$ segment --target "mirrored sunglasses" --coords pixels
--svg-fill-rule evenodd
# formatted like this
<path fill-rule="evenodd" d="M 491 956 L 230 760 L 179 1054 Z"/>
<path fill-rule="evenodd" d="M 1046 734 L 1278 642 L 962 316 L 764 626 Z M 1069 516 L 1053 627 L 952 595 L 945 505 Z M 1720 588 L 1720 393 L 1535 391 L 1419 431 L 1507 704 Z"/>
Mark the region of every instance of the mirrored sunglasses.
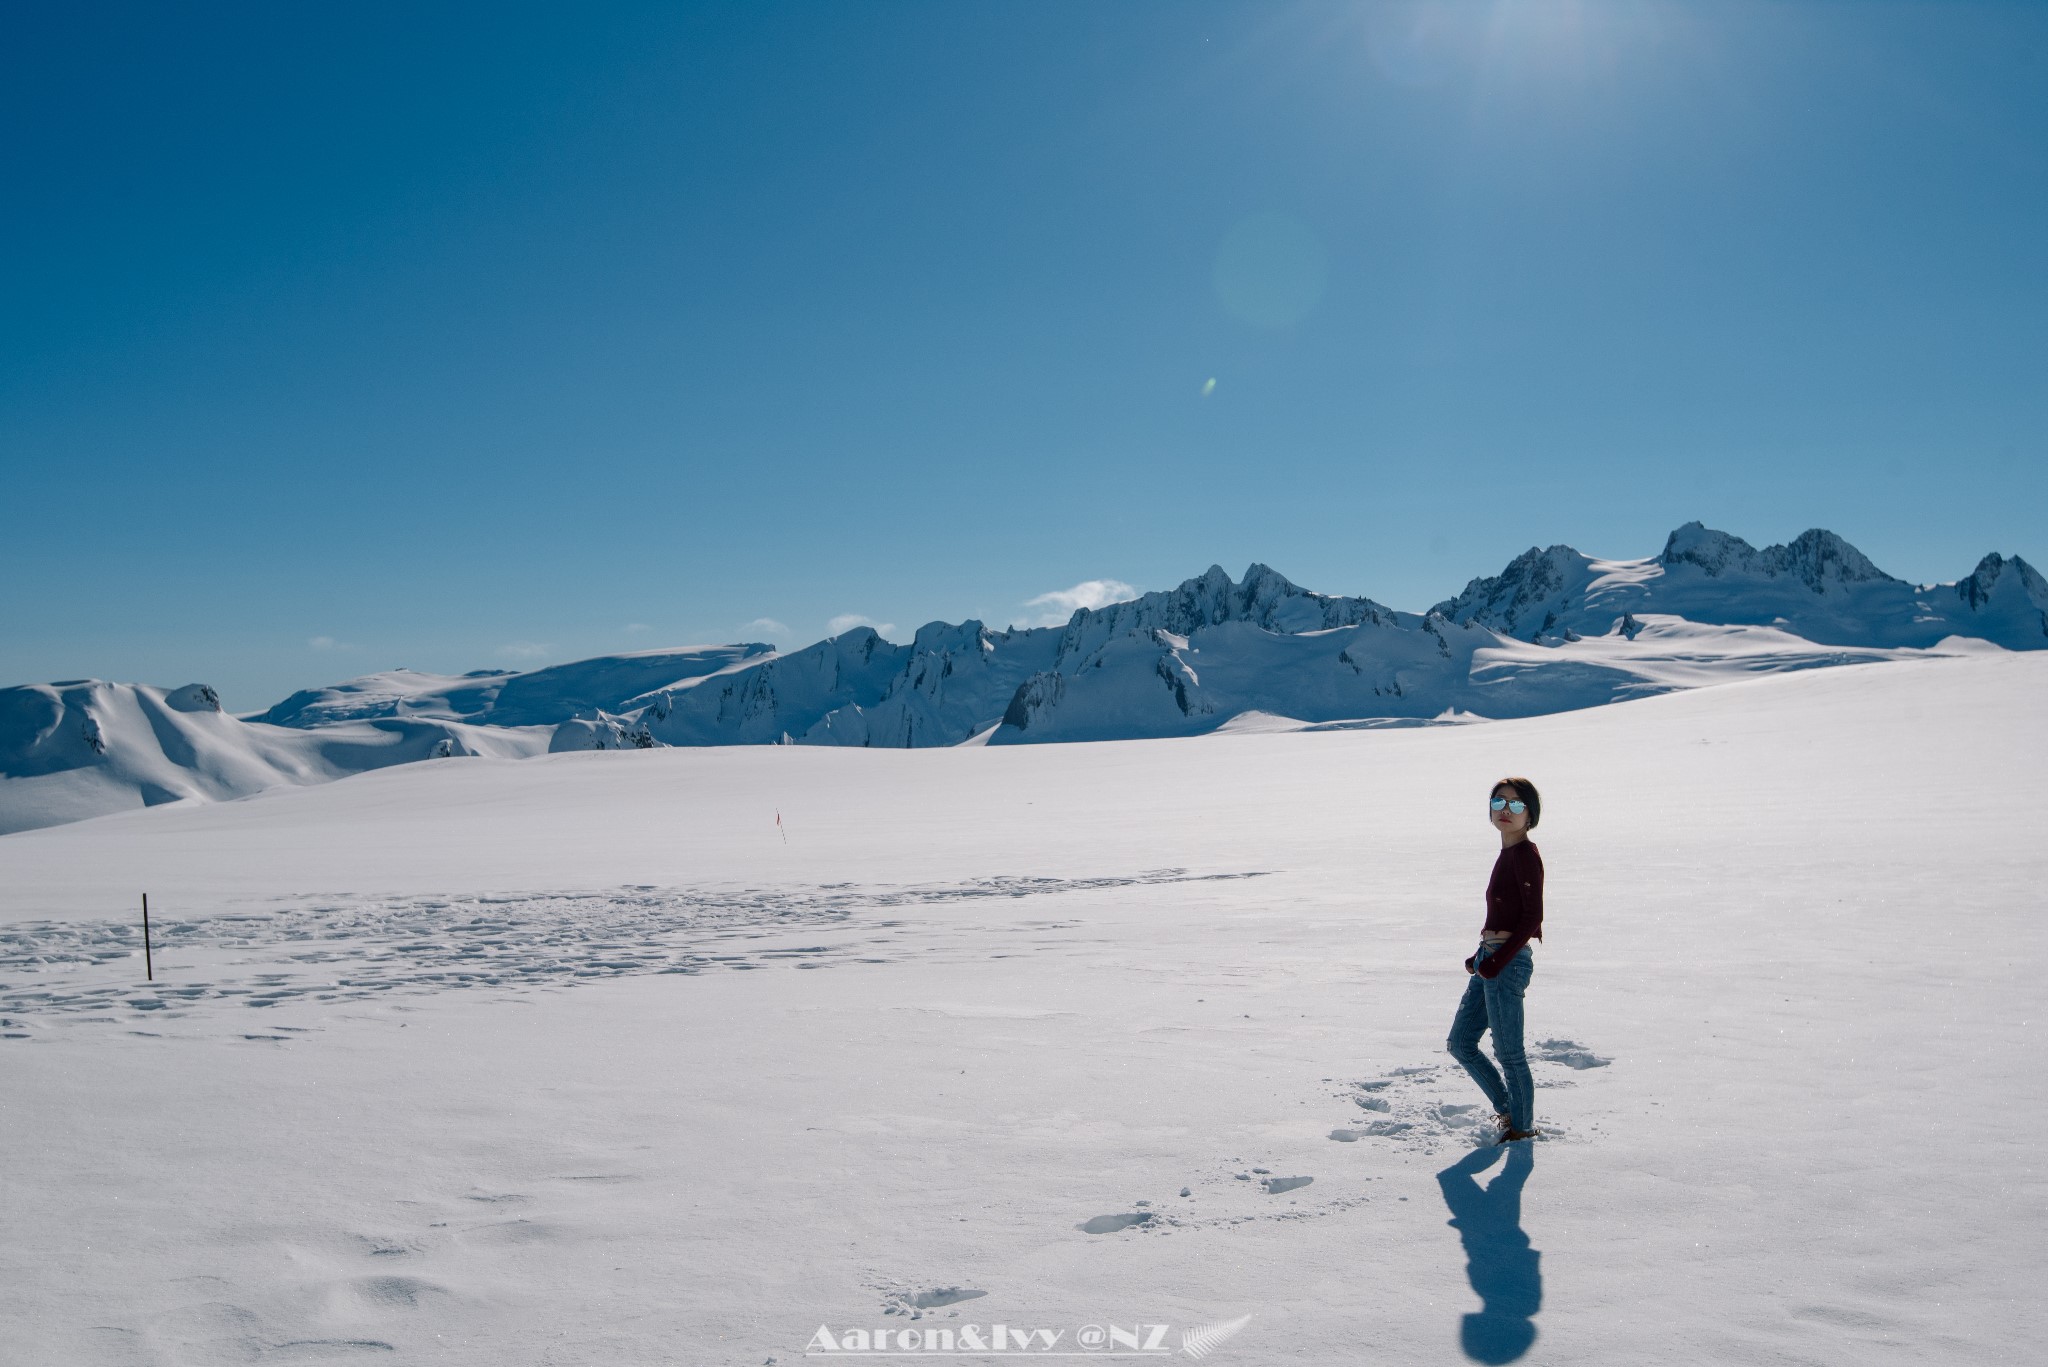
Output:
<path fill-rule="evenodd" d="M 1504 808 L 1517 815 L 1524 813 L 1527 805 L 1522 801 L 1495 796 L 1490 799 L 1489 806 L 1491 810 L 1497 812 Z"/>

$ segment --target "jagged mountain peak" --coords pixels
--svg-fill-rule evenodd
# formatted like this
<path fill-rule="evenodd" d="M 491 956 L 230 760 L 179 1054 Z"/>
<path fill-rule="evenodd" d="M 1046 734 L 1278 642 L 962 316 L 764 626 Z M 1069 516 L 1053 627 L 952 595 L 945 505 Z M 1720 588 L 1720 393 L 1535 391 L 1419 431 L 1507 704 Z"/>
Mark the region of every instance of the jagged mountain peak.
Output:
<path fill-rule="evenodd" d="M 1788 543 L 1758 550 L 1742 538 L 1691 521 L 1672 532 L 1657 560 L 1666 568 L 1689 565 L 1716 579 L 1729 574 L 1751 574 L 1769 578 L 1792 578 L 1816 593 L 1827 593 L 1831 586 L 1882 582 L 1903 583 L 1877 568 L 1860 550 L 1836 533 L 1822 528 L 1810 528 Z"/>
<path fill-rule="evenodd" d="M 1394 612 L 1368 599 L 1326 595 L 1300 588 L 1283 574 L 1260 562 L 1249 565 L 1242 581 L 1233 581 L 1219 564 L 1171 589 L 1158 591 L 1099 608 L 1079 608 L 1062 629 L 1057 666 L 1065 669 L 1118 637 L 1162 631 L 1180 637 L 1228 622 L 1245 622 L 1269 631 L 1290 634 L 1392 619 Z"/>
<path fill-rule="evenodd" d="M 933 621 L 919 628 L 913 637 L 912 650 L 918 652 L 956 650 L 984 647 L 992 634 L 981 620 L 969 618 L 957 624 L 943 621 Z"/>
<path fill-rule="evenodd" d="M 1696 519 L 1671 531 L 1657 561 L 1667 567 L 1683 564 L 1694 565 L 1708 575 L 1717 577 L 1730 567 L 1749 567 L 1757 555 L 1756 548 L 1739 536 L 1707 527 Z"/>
<path fill-rule="evenodd" d="M 1282 573 L 1261 562 L 1254 562 L 1247 566 L 1242 582 L 1245 588 L 1250 589 L 1256 586 L 1270 585 L 1276 588 L 1299 591 L 1296 585 Z"/>
<path fill-rule="evenodd" d="M 1591 560 L 1569 545 L 1554 544 L 1546 548 L 1533 546 L 1510 561 L 1499 575 L 1472 578 L 1458 596 L 1433 605 L 1429 614 L 1462 624 L 1476 622 L 1517 638 L 1535 639 L 1553 630 L 1565 603 L 1589 580 Z"/>
<path fill-rule="evenodd" d="M 1956 584 L 1958 596 L 1972 609 L 1980 609 L 1989 604 L 2001 581 L 2016 583 L 2020 592 L 2039 606 L 2048 609 L 2048 581 L 2026 561 L 2018 556 L 2006 557 L 1997 552 L 1992 552 L 1983 557 L 1971 575 Z"/>
<path fill-rule="evenodd" d="M 1902 582 L 1878 569 L 1861 551 L 1833 532 L 1816 528 L 1805 531 L 1787 545 L 1766 548 L 1758 557 L 1769 573 L 1794 577 L 1817 593 L 1827 592 L 1830 585 L 1881 582 Z"/>
<path fill-rule="evenodd" d="M 1993 552 L 1984 556 L 1972 574 L 1953 585 L 1956 607 L 1982 623 L 1985 635 L 1998 635 L 2008 646 L 2048 644 L 2048 581 L 2022 558 Z"/>

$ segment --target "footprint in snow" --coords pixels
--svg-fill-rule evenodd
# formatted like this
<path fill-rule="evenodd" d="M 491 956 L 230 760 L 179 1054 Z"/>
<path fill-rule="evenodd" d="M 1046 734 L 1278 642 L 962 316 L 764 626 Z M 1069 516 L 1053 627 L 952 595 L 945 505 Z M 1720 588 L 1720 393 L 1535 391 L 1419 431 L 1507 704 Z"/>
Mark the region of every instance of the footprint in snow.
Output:
<path fill-rule="evenodd" d="M 948 1305 L 984 1296 L 988 1293 L 983 1290 L 951 1286 L 919 1291 L 909 1298 L 909 1304 L 918 1309 L 929 1309 Z"/>
<path fill-rule="evenodd" d="M 1402 1148 L 1434 1152 L 1445 1144 L 1490 1146 L 1498 1139 L 1491 1106 L 1463 1099 L 1473 1092 L 1459 1070 L 1440 1065 L 1415 1065 L 1389 1069 L 1378 1077 L 1336 1085 L 1333 1097 L 1348 1097 L 1361 1109 L 1377 1117 L 1363 1124 L 1349 1123 L 1327 1132 L 1331 1142 L 1353 1143 L 1366 1138 L 1385 1138 Z M 1613 1061 L 1572 1039 L 1553 1038 L 1534 1043 L 1528 1050 L 1532 1063 L 1582 1070 L 1605 1067 Z M 1535 1085 L 1543 1088 L 1572 1087 L 1574 1082 L 1539 1068 Z M 1539 1131 L 1547 1138 L 1566 1138 L 1566 1128 L 1539 1113 Z"/>
<path fill-rule="evenodd" d="M 268 1348 L 264 1355 L 282 1360 L 333 1361 L 336 1354 L 363 1352 L 389 1353 L 395 1351 L 395 1345 L 385 1341 L 372 1339 L 323 1339 L 289 1340 Z"/>
<path fill-rule="evenodd" d="M 356 1279 L 349 1286 L 356 1298 L 367 1307 L 385 1308 L 416 1307 L 426 1298 L 446 1294 L 445 1288 L 419 1278 L 400 1276 L 376 1276 Z"/>
<path fill-rule="evenodd" d="M 1144 1225 L 1154 1218 L 1151 1211 L 1103 1215 L 1091 1218 L 1076 1227 L 1082 1231 L 1092 1234 L 1114 1233 L 1127 1228 Z"/>
<path fill-rule="evenodd" d="M 891 1294 L 882 1313 L 892 1315 L 905 1315 L 913 1319 L 922 1319 L 925 1312 L 987 1295 L 987 1291 L 957 1286 L 941 1286 L 910 1292 L 899 1291 Z"/>
<path fill-rule="evenodd" d="M 1558 1063 L 1576 1070 L 1583 1070 L 1606 1066 L 1613 1062 L 1611 1058 L 1599 1056 L 1585 1046 L 1567 1039 L 1547 1039 L 1538 1043 L 1534 1051 L 1535 1057 L 1549 1062 Z"/>

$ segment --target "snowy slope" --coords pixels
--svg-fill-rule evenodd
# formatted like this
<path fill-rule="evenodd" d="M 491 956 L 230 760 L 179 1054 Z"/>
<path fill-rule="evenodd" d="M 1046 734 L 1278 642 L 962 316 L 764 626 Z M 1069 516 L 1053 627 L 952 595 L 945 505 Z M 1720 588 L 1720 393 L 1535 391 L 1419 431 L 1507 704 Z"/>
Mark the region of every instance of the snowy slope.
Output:
<path fill-rule="evenodd" d="M 276 786 L 316 784 L 375 768 L 433 758 L 534 755 L 545 749 L 550 729 L 512 729 L 406 717 L 334 723 L 310 731 L 249 722 L 222 713 L 215 691 L 198 683 L 173 690 L 97 681 L 0 689 L 0 834 L 186 799 L 213 801 L 242 797 Z"/>
<path fill-rule="evenodd" d="M 312 727 L 339 720 L 420 716 L 500 726 L 551 725 L 601 710 L 614 714 L 631 709 L 628 701 L 666 686 L 719 671 L 741 661 L 773 654 L 769 645 L 756 643 L 643 651 L 599 657 L 526 672 L 480 671 L 459 676 L 424 674 L 402 669 L 364 676 L 320 689 L 304 690 L 248 720 L 284 726 Z"/>
<path fill-rule="evenodd" d="M 364 675 L 323 687 L 299 691 L 266 710 L 244 715 L 243 720 L 281 726 L 310 727 L 341 721 L 403 717 L 418 715 L 439 719 L 472 718 L 488 710 L 505 683 L 516 671 L 482 670 L 462 675 L 440 675 L 401 668 Z"/>
<path fill-rule="evenodd" d="M 2028 1023 L 2048 955 L 2034 789 L 2048 730 L 2048 653 L 1992 652 L 1786 674 L 1494 725 L 977 749 L 733 747 L 411 765 L 223 805 L 182 804 L 0 838 L 0 1043 L 10 1103 L 0 1109 L 1 1339 L 11 1360 L 72 1365 L 356 1360 L 748 1367 L 802 1361 L 815 1333 L 1016 1327 L 1164 1324 L 1177 1361 L 1182 1332 L 1251 1317 L 1205 1364 L 1806 1363 L 1835 1367 L 2033 1361 L 2032 1278 L 2042 1252 L 2039 1144 L 2048 1098 Z M 1509 1159 L 1475 1148 L 1478 1094 L 1442 1053 L 1495 848 L 1480 801 L 1503 771 L 1541 783 L 1548 914 L 1527 1005 L 1543 1140 Z M 143 983 L 132 907 L 145 887 L 157 917 L 156 983 Z"/>

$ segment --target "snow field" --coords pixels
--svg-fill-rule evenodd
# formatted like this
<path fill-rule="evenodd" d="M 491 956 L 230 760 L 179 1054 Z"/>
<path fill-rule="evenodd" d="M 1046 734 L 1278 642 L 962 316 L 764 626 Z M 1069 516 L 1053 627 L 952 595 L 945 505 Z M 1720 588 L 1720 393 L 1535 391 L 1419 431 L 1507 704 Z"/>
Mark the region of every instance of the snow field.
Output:
<path fill-rule="evenodd" d="M 1489 1156 L 1474 1148 L 1483 1099 L 1442 1051 L 1494 850 L 1481 799 L 1503 772 L 1542 784 L 1549 912 L 1527 1004 L 1543 1140 L 1475 1176 L 1523 1183 L 1510 1223 L 1540 1254 L 1530 1363 L 2027 1361 L 2033 1335 L 2013 1312 L 2042 1249 L 2042 1077 L 2027 1048 L 2044 960 L 2037 767 L 2048 661 L 1992 655 L 1816 670 L 1583 712 L 1469 727 L 917 752 L 670 750 L 415 765 L 214 806 L 167 808 L 0 838 L 0 1069 L 4 1069 L 0 1342 L 38 1364 L 340 1361 L 794 1363 L 818 1326 L 1208 1324 L 1253 1314 L 1214 1362 L 1458 1362 L 1506 1343 L 1529 1280 L 1480 1276 L 1500 1313 L 1463 1341 L 1482 1302 L 1447 1200 Z M 141 985 L 126 910 L 146 883 L 159 923 L 158 984 Z"/>

